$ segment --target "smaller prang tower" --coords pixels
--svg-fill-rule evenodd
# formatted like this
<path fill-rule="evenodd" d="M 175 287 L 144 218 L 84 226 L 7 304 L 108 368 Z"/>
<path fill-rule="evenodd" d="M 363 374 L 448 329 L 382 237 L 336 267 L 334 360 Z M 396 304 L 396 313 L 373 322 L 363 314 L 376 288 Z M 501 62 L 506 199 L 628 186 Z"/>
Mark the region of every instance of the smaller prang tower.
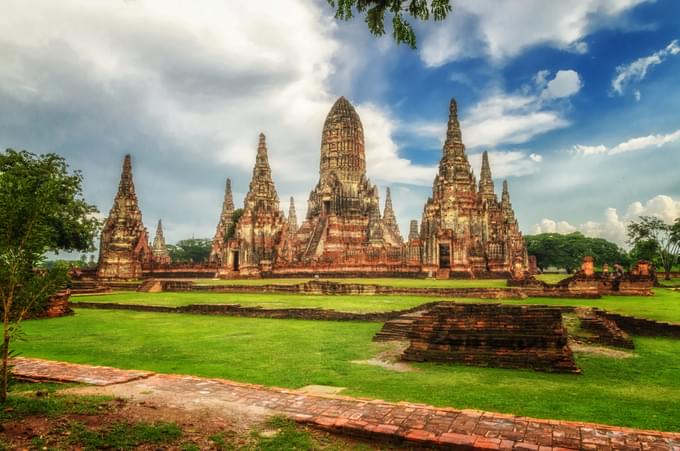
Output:
<path fill-rule="evenodd" d="M 104 225 L 101 235 L 97 273 L 97 278 L 107 280 L 129 280 L 142 278 L 142 265 L 152 261 L 153 255 L 148 242 L 148 233 L 142 222 L 142 214 L 139 208 L 133 181 L 132 172 L 131 156 L 129 154 L 124 157 L 123 167 L 118 190 L 112 207 Z"/>

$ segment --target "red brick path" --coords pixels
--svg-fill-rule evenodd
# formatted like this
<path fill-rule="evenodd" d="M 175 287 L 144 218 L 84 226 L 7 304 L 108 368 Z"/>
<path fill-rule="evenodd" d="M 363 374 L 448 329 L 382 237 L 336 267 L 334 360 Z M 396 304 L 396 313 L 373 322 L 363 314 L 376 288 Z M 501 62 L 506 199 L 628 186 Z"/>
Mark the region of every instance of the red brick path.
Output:
<path fill-rule="evenodd" d="M 300 422 L 344 433 L 379 439 L 410 443 L 414 445 L 452 449 L 534 450 L 541 451 L 571 449 L 596 450 L 667 450 L 680 451 L 680 433 L 665 433 L 584 423 L 544 420 L 472 410 L 460 410 L 409 403 L 395 403 L 330 395 L 312 395 L 289 389 L 272 388 L 217 379 L 160 374 L 22 358 L 14 361 L 16 375 L 33 379 L 84 382 L 103 385 L 133 382 L 137 387 L 158 392 L 181 393 L 209 399 L 211 403 L 232 403 L 263 408 L 275 413 L 284 414 Z"/>

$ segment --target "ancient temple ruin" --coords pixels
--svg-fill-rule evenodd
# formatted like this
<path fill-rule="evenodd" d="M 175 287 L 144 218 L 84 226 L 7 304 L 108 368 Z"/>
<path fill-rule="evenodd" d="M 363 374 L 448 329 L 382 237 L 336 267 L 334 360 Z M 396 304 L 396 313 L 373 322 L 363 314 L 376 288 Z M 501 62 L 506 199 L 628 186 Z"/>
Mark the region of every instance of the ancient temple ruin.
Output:
<path fill-rule="evenodd" d="M 299 226 L 293 198 L 291 198 L 287 218 L 281 209 L 269 162 L 265 135 L 260 134 L 256 160 L 242 215 L 234 225 L 231 181 L 227 180 L 221 214 L 213 239 L 209 262 L 219 267 L 218 277 L 348 276 L 439 277 L 504 277 L 525 272 L 529 268 L 525 244 L 512 208 L 508 186 L 504 181 L 500 202 L 495 191 L 488 154 L 484 151 L 479 184 L 468 160 L 458 119 L 456 102 L 452 98 L 443 153 L 433 185 L 432 195 L 425 204 L 420 225 L 413 219 L 406 241 L 399 230 L 390 189 L 386 188 L 384 208 L 381 213 L 378 187 L 369 182 L 366 173 L 366 154 L 363 125 L 356 110 L 346 98 L 340 97 L 331 108 L 324 122 L 321 138 L 318 182 L 309 195 L 306 216 Z M 105 278 L 138 278 L 143 263 L 163 258 L 160 251 L 153 254 L 149 248 L 133 188 L 129 160 L 127 156 L 121 186 L 103 234 L 99 273 Z"/>
<path fill-rule="evenodd" d="M 421 225 L 422 255 L 423 270 L 438 273 L 438 277 L 448 278 L 451 274 L 462 276 L 480 274 L 491 274 L 506 275 L 517 263 L 522 269 L 527 267 L 526 247 L 511 205 L 507 182 L 503 182 L 503 193 L 499 203 L 495 192 L 487 152 L 483 153 L 481 176 L 478 187 L 466 154 L 458 119 L 456 101 L 452 99 L 450 105 L 448 125 L 438 172 L 434 180 L 432 197 L 428 199 L 424 208 Z"/>
<path fill-rule="evenodd" d="M 235 227 L 234 236 L 229 240 L 225 265 L 220 274 L 227 277 L 236 273 L 243 276 L 258 275 L 271 272 L 272 265 L 277 255 L 277 247 L 280 243 L 286 227 L 287 222 L 280 208 L 278 195 L 272 178 L 272 174 L 268 159 L 268 155 L 265 135 L 260 133 L 256 159 L 248 192 L 245 198 L 243 213 Z"/>
<path fill-rule="evenodd" d="M 142 222 L 142 214 L 139 208 L 132 175 L 131 155 L 125 155 L 119 187 L 111 210 L 102 230 L 100 244 L 97 277 L 101 279 L 134 279 L 142 277 L 142 264 L 152 262 L 153 255 L 148 242 L 148 233 Z"/>
<path fill-rule="evenodd" d="M 165 239 L 163 234 L 162 221 L 159 219 L 157 226 L 156 233 L 154 238 L 152 247 L 153 259 L 153 263 L 160 265 L 167 265 L 171 263 L 171 258 L 165 242 Z"/>
<path fill-rule="evenodd" d="M 211 250 L 209 258 L 209 261 L 215 263 L 222 263 L 224 258 L 226 239 L 229 229 L 233 222 L 232 218 L 234 210 L 234 205 L 231 184 L 231 179 L 227 178 L 226 182 L 225 191 L 221 213 L 212 242 Z"/>

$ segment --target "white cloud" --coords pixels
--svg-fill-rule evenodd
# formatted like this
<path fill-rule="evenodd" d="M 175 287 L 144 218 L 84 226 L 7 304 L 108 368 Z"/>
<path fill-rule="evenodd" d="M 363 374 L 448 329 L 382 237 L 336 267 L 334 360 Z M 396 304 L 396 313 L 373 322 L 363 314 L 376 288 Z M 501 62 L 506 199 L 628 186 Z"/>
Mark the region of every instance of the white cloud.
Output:
<path fill-rule="evenodd" d="M 536 154 L 529 155 L 525 152 L 516 150 L 510 151 L 489 151 L 488 154 L 492 175 L 494 179 L 503 179 L 509 177 L 517 177 L 531 174 L 538 171 L 538 164 L 543 158 L 535 158 Z M 469 155 L 468 159 L 475 173 L 479 175 L 481 170 L 482 154 L 478 153 Z"/>
<path fill-rule="evenodd" d="M 536 162 L 540 162 L 543 160 L 543 156 L 539 154 L 533 153 L 532 152 L 529 156 L 530 159 Z"/>
<path fill-rule="evenodd" d="M 356 108 L 363 124 L 366 149 L 367 169 L 368 176 L 376 181 L 410 183 L 427 185 L 431 184 L 436 172 L 435 166 L 427 166 L 415 165 L 410 160 L 399 157 L 397 145 L 391 138 L 399 122 L 390 117 L 389 113 L 370 103 L 363 103 Z"/>
<path fill-rule="evenodd" d="M 626 89 L 630 84 L 642 81 L 646 76 L 651 67 L 660 64 L 665 61 L 668 57 L 680 54 L 680 46 L 677 40 L 673 40 L 664 48 L 655 52 L 652 54 L 638 59 L 629 64 L 621 65 L 616 68 L 616 74 L 612 80 L 611 84 L 613 91 L 619 95 L 623 95 Z M 636 99 L 639 100 L 639 91 L 636 91 Z"/>
<path fill-rule="evenodd" d="M 524 50 L 533 46 L 545 44 L 571 52 L 585 53 L 589 47 L 583 39 L 593 31 L 609 23 L 611 19 L 647 0 L 567 0 L 547 2 L 543 0 L 519 0 L 500 2 L 496 0 L 461 0 L 443 23 L 421 29 L 419 36 L 421 43 L 420 57 L 427 66 L 439 66 L 458 59 L 468 57 L 488 57 L 497 62 L 502 62 L 519 54 Z"/>
<path fill-rule="evenodd" d="M 494 92 L 471 108 L 462 123 L 465 141 L 470 148 L 481 146 L 495 147 L 499 145 L 516 144 L 527 142 L 535 136 L 556 129 L 568 126 L 569 122 L 553 102 L 554 100 L 567 98 L 577 93 L 582 85 L 579 74 L 572 70 L 562 70 L 557 72 L 554 78 L 549 79 L 550 72 L 542 69 L 534 77 L 535 88 L 524 87 L 523 92 L 510 94 L 500 91 Z"/>
<path fill-rule="evenodd" d="M 562 98 L 571 96 L 577 93 L 583 85 L 582 81 L 578 73 L 572 70 L 561 70 L 556 73 L 555 78 L 549 81 L 546 87 L 541 93 L 541 97 L 546 98 Z"/>
<path fill-rule="evenodd" d="M 590 155 L 601 154 L 614 155 L 623 153 L 663 147 L 667 144 L 680 140 L 680 128 L 674 132 L 667 134 L 661 134 L 649 135 L 641 137 L 632 138 L 616 145 L 610 148 L 604 145 L 589 146 L 587 145 L 574 145 L 572 148 L 572 153 L 580 155 Z"/>
<path fill-rule="evenodd" d="M 578 230 L 586 236 L 604 238 L 622 246 L 626 246 L 627 235 L 626 228 L 630 221 L 634 220 L 643 215 L 658 217 L 667 223 L 671 223 L 680 216 L 680 200 L 675 200 L 671 197 L 666 195 L 658 195 L 644 203 L 637 201 L 629 205 L 623 217 L 620 216 L 616 208 L 606 208 L 601 219 L 596 221 L 591 220 L 575 226 L 566 221 L 557 221 L 545 218 L 533 226 L 532 233 L 570 233 Z"/>

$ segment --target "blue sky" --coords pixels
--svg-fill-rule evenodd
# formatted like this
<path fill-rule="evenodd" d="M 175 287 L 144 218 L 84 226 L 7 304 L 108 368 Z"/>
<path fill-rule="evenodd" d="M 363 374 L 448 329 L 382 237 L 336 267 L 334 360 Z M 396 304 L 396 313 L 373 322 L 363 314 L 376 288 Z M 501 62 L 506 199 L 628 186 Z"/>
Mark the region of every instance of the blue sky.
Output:
<path fill-rule="evenodd" d="M 498 192 L 503 178 L 509 179 L 512 201 L 523 232 L 579 230 L 624 244 L 626 223 L 640 214 L 654 214 L 669 221 L 680 215 L 680 6 L 676 0 L 578 0 L 547 2 L 540 0 L 453 0 L 454 10 L 444 23 L 416 23 L 419 48 L 415 51 L 369 35 L 361 19 L 338 23 L 324 0 L 289 0 L 254 2 L 215 0 L 188 2 L 153 0 L 6 0 L 0 22 L 0 146 L 61 154 L 85 175 L 85 197 L 107 215 L 115 192 L 123 155 L 131 152 L 138 197 L 150 234 L 158 218 L 163 218 L 167 241 L 212 235 L 219 215 L 225 177 L 232 177 L 237 205 L 241 203 L 249 182 L 260 130 L 267 135 L 272 170 L 284 211 L 294 195 L 299 218 L 305 214 L 307 197 L 317 180 L 320 134 L 325 115 L 336 98 L 342 94 L 355 104 L 364 124 L 369 178 L 382 189 L 392 186 L 393 202 L 403 233 L 410 219 L 419 219 L 440 159 L 450 97 L 458 100 L 463 135 L 473 167 L 478 171 L 481 151 L 488 149 Z"/>

